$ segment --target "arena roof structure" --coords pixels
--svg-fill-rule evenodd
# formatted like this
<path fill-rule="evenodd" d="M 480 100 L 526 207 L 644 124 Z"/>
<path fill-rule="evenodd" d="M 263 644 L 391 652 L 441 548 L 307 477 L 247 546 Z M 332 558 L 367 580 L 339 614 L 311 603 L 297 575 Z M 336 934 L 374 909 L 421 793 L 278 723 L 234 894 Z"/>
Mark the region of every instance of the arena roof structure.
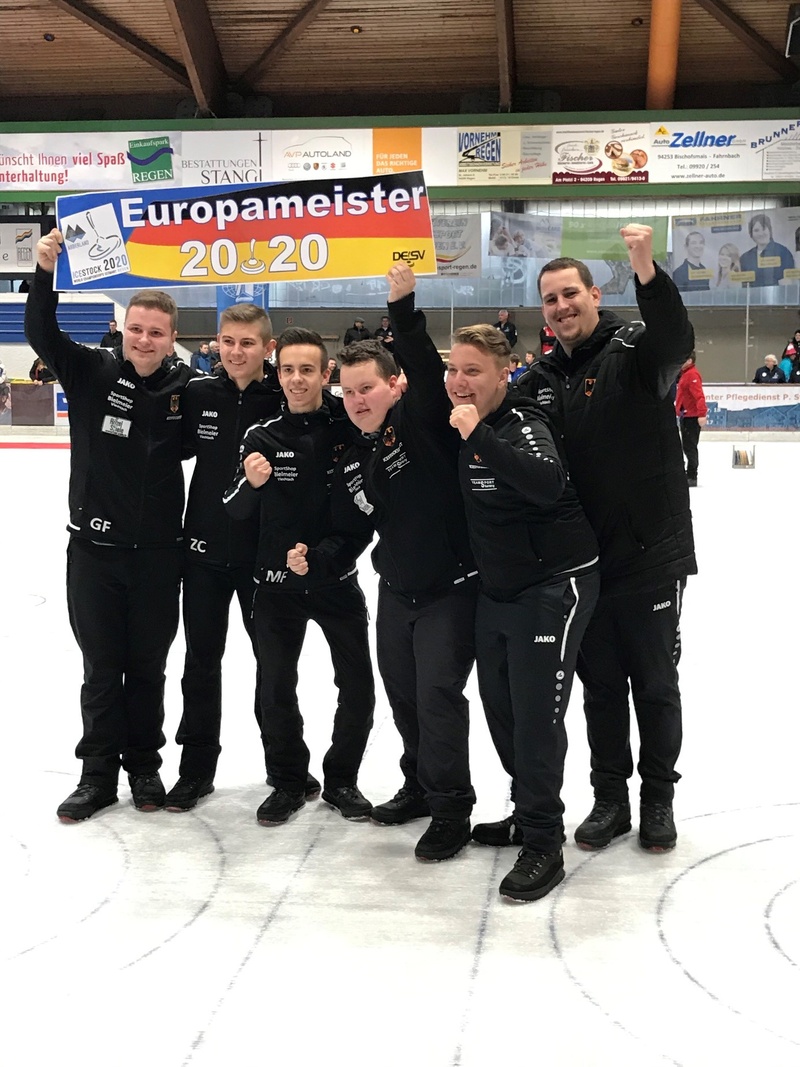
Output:
<path fill-rule="evenodd" d="M 790 5 L 782 0 L 533 0 L 99 0 L 0 0 L 4 60 L 0 66 L 0 121 L 88 121 L 209 117 L 275 119 L 340 116 L 625 110 L 651 108 L 785 107 L 800 103 L 800 67 L 785 54 Z"/>

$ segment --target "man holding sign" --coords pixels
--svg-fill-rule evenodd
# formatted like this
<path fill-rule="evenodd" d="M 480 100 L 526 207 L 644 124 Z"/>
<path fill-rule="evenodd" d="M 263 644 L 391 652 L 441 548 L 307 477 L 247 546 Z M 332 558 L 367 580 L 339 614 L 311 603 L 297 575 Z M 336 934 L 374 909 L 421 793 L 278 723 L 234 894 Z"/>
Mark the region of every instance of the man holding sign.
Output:
<path fill-rule="evenodd" d="M 56 314 L 58 299 L 53 289 L 53 273 L 64 242 L 61 232 L 55 229 L 37 243 L 37 268 L 26 306 L 25 325 L 28 342 L 62 384 L 70 406 L 71 458 L 67 594 L 70 623 L 84 658 L 84 683 L 80 694 L 84 733 L 75 751 L 84 764 L 78 788 L 58 807 L 57 816 L 66 823 L 84 820 L 116 801 L 120 765 L 127 770 L 135 808 L 150 812 L 164 806 L 165 793 L 160 777 L 165 662 L 178 625 L 178 602 L 182 557 L 181 523 L 184 497 L 181 467 L 181 429 L 183 390 L 192 373 L 186 365 L 165 366 L 177 335 L 177 307 L 166 293 L 146 289 L 132 298 L 126 312 L 121 363 L 112 351 L 83 347 L 59 330 Z"/>

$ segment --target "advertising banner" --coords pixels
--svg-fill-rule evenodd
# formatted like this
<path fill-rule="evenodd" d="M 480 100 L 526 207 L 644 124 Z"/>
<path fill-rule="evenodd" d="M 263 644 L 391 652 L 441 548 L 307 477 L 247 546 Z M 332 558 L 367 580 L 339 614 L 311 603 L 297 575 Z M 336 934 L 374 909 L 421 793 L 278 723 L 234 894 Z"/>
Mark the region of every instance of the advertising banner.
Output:
<path fill-rule="evenodd" d="M 705 385 L 704 389 L 708 410 L 708 429 L 777 430 L 800 430 L 800 387 L 776 385 L 764 388 L 756 385 Z"/>
<path fill-rule="evenodd" d="M 619 231 L 624 220 L 604 217 L 571 217 L 526 215 L 492 212 L 491 216 L 488 254 L 492 256 L 513 256 L 546 260 L 566 256 L 586 261 L 628 262 L 628 252 Z M 664 262 L 667 257 L 668 218 L 664 217 L 637 217 L 637 222 L 653 227 L 653 259 Z"/>
<path fill-rule="evenodd" d="M 41 228 L 39 223 L 26 223 L 22 224 L 0 223 L 0 271 L 20 274 L 33 273 L 35 266 L 35 260 L 34 249 L 41 236 Z"/>
<path fill-rule="evenodd" d="M 639 125 L 592 125 L 584 127 L 558 127 L 553 130 L 552 184 L 604 185 L 622 183 L 633 184 L 649 182 L 649 125 L 645 123 Z"/>
<path fill-rule="evenodd" d="M 574 125 L 505 125 L 489 122 L 482 126 L 347 128 L 304 130 L 222 129 L 97 131 L 0 133 L 0 190 L 73 192 L 134 188 L 246 184 L 341 175 L 349 177 L 423 169 L 431 186 L 532 186 L 553 184 L 583 186 L 654 183 L 800 182 L 800 111 L 796 118 L 704 121 L 603 122 Z"/>
<path fill-rule="evenodd" d="M 162 285 L 225 284 L 382 276 L 394 262 L 405 261 L 421 274 L 435 274 L 436 266 L 428 199 L 423 175 L 419 171 L 362 178 L 314 180 L 241 187 L 137 190 L 129 192 L 58 197 L 56 204 L 58 225 L 64 235 L 65 254 L 57 262 L 55 285 L 58 290 L 135 288 Z"/>
<path fill-rule="evenodd" d="M 462 185 L 523 184 L 549 184 L 549 163 L 551 148 L 551 132 L 549 127 L 495 127 L 458 129 L 457 184 Z"/>
<path fill-rule="evenodd" d="M 779 285 L 796 285 L 800 277 L 800 208 L 778 208 L 767 211 L 735 212 L 706 215 L 672 216 L 673 280 L 680 291 L 690 292 L 732 289 L 739 290 L 747 284 L 755 288 Z"/>
<path fill-rule="evenodd" d="M 482 273 L 481 232 L 481 216 L 476 214 L 470 215 L 441 215 L 433 217 L 433 232 L 436 251 L 436 259 L 439 277 L 480 277 Z"/>

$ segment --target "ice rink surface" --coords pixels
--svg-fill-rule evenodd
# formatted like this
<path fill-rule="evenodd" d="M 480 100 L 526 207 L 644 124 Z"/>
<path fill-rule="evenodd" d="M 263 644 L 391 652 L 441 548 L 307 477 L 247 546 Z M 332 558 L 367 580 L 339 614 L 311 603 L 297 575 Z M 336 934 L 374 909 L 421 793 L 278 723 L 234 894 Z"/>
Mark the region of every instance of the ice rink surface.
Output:
<path fill-rule="evenodd" d="M 268 793 L 252 711 L 253 663 L 240 621 L 232 612 L 224 681 L 223 748 L 214 794 L 189 814 L 136 812 L 123 774 L 119 803 L 80 825 L 59 824 L 54 808 L 76 785 L 81 661 L 67 622 L 64 588 L 68 450 L 0 448 L 4 502 L 0 524 L 2 707 L 5 736 L 2 780 L 4 1024 L 0 1030 L 0 1062 L 11 1067 L 229 1067 L 291 1064 L 295 1067 L 491 1067 L 496 1064 L 546 1064 L 550 1067 L 746 1067 L 796 1067 L 800 1062 L 800 797 L 797 638 L 800 443 L 758 443 L 755 470 L 732 469 L 732 444 L 701 440 L 700 486 L 691 493 L 701 574 L 689 580 L 682 619 L 685 740 L 675 807 L 679 838 L 675 852 L 655 856 L 639 850 L 634 832 L 600 853 L 579 852 L 570 834 L 592 806 L 580 687 L 576 684 L 568 716 L 566 880 L 536 904 L 511 905 L 496 890 L 516 851 L 470 846 L 449 863 L 420 864 L 412 856 L 425 820 L 394 828 L 347 822 L 319 800 L 309 804 L 283 828 L 260 827 L 254 811 Z M 330 661 L 320 631 L 311 626 L 301 662 L 300 699 L 316 775 L 327 743 L 334 701 Z M 398 738 L 382 690 L 359 782 L 374 804 L 387 800 L 400 785 Z M 508 813 L 507 783 L 489 741 L 473 676 L 471 746 L 478 822 Z M 179 635 L 169 659 L 163 778 L 168 789 L 177 777 L 182 640 Z M 367 557 L 362 558 L 362 583 L 373 606 L 377 587 Z"/>

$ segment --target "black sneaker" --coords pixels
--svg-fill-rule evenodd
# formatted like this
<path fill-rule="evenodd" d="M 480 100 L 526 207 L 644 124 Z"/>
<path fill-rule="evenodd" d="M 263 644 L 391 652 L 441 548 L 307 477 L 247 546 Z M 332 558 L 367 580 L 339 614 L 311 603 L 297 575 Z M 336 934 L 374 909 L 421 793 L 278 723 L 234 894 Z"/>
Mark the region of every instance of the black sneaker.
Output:
<path fill-rule="evenodd" d="M 377 824 L 386 825 L 400 825 L 416 819 L 429 816 L 430 812 L 429 806 L 424 794 L 402 787 L 391 800 L 372 809 L 371 820 Z"/>
<path fill-rule="evenodd" d="M 592 810 L 585 820 L 579 825 L 574 834 L 575 840 L 579 847 L 585 850 L 595 850 L 607 847 L 613 839 L 631 830 L 631 815 L 629 803 L 597 799 Z"/>
<path fill-rule="evenodd" d="M 57 807 L 57 816 L 61 822 L 72 823 L 85 820 L 104 808 L 117 802 L 118 798 L 115 784 L 100 784 L 82 783 Z"/>
<path fill-rule="evenodd" d="M 128 778 L 131 789 L 133 802 L 136 809 L 145 812 L 152 812 L 163 808 L 166 800 L 166 793 L 158 771 L 150 774 L 133 775 L 129 774 Z"/>
<path fill-rule="evenodd" d="M 565 878 L 562 850 L 546 854 L 522 847 L 515 865 L 502 881 L 499 888 L 500 895 L 514 901 L 531 901 L 543 898 Z"/>
<path fill-rule="evenodd" d="M 166 796 L 164 805 L 167 811 L 176 812 L 183 812 L 193 809 L 201 798 L 206 796 L 214 791 L 213 779 L 209 778 L 197 779 L 181 776 Z"/>
<path fill-rule="evenodd" d="M 677 840 L 677 834 L 673 816 L 672 804 L 663 803 L 648 803 L 642 802 L 640 809 L 639 845 L 644 849 L 653 852 L 662 852 L 671 850 L 675 847 Z"/>
<path fill-rule="evenodd" d="M 321 787 L 320 782 L 312 775 L 308 773 L 305 788 L 305 796 L 307 800 L 311 799 L 315 799 L 320 795 Z M 268 774 L 266 780 L 267 785 L 274 788 L 275 784 L 272 775 Z"/>
<path fill-rule="evenodd" d="M 351 820 L 365 820 L 369 817 L 372 810 L 372 805 L 363 795 L 357 786 L 344 786 L 332 788 L 327 787 L 322 791 L 321 798 L 345 818 Z"/>
<path fill-rule="evenodd" d="M 471 830 L 469 819 L 448 819 L 433 817 L 428 828 L 418 842 L 415 849 L 415 855 L 418 860 L 425 861 L 442 861 L 453 857 L 463 849 L 470 840 Z"/>
<path fill-rule="evenodd" d="M 257 809 L 257 820 L 261 825 L 270 826 L 280 825 L 286 822 L 292 814 L 304 806 L 306 802 L 305 794 L 288 792 L 277 787 Z"/>
<path fill-rule="evenodd" d="M 522 829 L 515 824 L 515 816 L 512 814 L 503 820 L 475 825 L 472 830 L 472 840 L 481 845 L 498 846 L 522 845 L 523 841 Z"/>

